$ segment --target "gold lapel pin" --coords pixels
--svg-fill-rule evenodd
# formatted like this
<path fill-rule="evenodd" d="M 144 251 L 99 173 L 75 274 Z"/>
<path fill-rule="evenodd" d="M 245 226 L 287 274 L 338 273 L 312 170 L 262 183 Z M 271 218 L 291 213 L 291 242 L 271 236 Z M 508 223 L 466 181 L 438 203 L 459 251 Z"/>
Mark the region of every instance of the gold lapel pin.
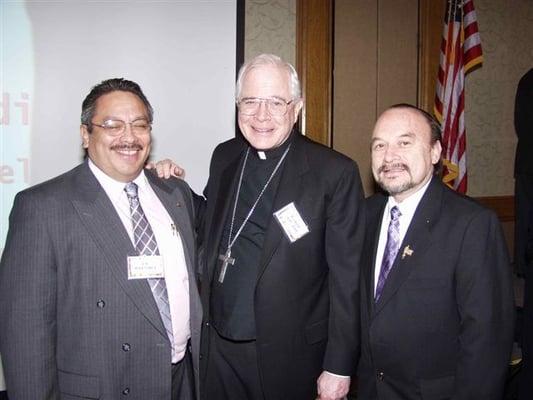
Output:
<path fill-rule="evenodd" d="M 402 258 L 403 260 L 406 256 L 410 256 L 414 253 L 413 249 L 410 248 L 410 245 L 408 245 L 404 248 L 401 259 Z"/>

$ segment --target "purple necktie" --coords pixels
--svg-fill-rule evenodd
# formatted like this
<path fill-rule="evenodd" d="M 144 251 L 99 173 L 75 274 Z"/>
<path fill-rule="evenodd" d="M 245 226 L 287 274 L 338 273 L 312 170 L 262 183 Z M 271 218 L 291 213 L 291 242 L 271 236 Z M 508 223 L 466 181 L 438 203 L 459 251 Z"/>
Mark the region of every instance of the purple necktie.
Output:
<path fill-rule="evenodd" d="M 391 218 L 388 229 L 387 240 L 382 261 L 381 268 L 375 293 L 375 301 L 377 302 L 379 299 L 387 278 L 391 270 L 400 246 L 399 221 L 401 214 L 399 207 L 395 206 L 390 210 L 391 214 Z"/>

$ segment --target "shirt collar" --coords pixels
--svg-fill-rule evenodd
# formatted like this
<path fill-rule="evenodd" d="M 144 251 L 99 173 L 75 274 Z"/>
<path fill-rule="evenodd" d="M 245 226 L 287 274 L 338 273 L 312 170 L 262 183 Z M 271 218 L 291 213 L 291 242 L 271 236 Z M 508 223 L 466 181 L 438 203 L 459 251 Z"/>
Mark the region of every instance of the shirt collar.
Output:
<path fill-rule="evenodd" d="M 90 169 L 97 179 L 98 181 L 112 201 L 114 201 L 118 199 L 125 193 L 124 190 L 126 183 L 115 180 L 104 172 L 89 158 L 88 163 Z M 147 180 L 143 169 L 139 174 L 133 181 L 137 184 L 139 188 L 139 192 L 144 190 L 147 184 Z"/>
<path fill-rule="evenodd" d="M 410 220 L 414 214 L 416 210 L 418 205 L 426 191 L 430 183 L 433 178 L 430 178 L 426 184 L 417 191 L 409 196 L 399 203 L 395 200 L 393 196 L 388 196 L 387 208 L 387 212 L 390 216 L 390 211 L 395 205 L 399 208 L 402 217 L 406 216 Z"/>

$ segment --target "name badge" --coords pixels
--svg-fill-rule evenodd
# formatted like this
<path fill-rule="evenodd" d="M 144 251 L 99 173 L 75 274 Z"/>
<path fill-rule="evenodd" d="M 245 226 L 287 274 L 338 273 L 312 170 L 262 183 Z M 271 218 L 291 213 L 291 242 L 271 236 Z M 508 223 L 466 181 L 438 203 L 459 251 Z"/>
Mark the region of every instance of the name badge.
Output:
<path fill-rule="evenodd" d="M 300 214 L 296 208 L 293 201 L 285 206 L 274 213 L 274 215 L 281 226 L 285 234 L 290 241 L 292 243 L 309 233 L 309 229 L 307 225 L 302 218 Z"/>
<path fill-rule="evenodd" d="M 156 256 L 130 256 L 127 258 L 128 272 L 128 280 L 135 279 L 160 278 L 164 278 L 164 270 L 163 257 L 160 255 Z"/>

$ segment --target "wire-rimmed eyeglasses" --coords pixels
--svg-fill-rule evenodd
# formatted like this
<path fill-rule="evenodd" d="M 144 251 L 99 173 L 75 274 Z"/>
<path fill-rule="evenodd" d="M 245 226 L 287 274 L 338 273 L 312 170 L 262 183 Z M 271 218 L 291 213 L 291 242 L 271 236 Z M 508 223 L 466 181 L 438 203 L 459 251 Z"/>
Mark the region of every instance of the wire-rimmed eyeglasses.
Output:
<path fill-rule="evenodd" d="M 238 109 L 241 114 L 251 116 L 256 115 L 259 111 L 261 104 L 264 103 L 267 111 L 270 115 L 275 116 L 282 116 L 286 114 L 289 106 L 294 100 L 294 99 L 288 101 L 284 99 L 275 97 L 269 98 L 250 97 L 246 97 L 237 101 L 237 105 Z"/>

